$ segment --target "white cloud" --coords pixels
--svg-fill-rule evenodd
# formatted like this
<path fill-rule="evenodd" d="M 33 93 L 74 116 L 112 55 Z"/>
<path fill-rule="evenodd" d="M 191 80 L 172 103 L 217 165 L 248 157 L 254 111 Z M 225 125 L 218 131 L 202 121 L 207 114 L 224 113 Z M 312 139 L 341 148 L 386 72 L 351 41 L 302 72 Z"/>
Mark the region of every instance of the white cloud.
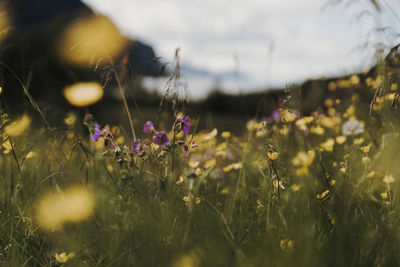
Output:
<path fill-rule="evenodd" d="M 320 0 L 283 0 L 279 1 L 259 0 L 204 0 L 200 1 L 180 0 L 84 0 L 100 12 L 109 15 L 126 35 L 151 43 L 159 55 L 171 59 L 176 48 L 181 47 L 181 60 L 197 67 L 215 71 L 223 71 L 235 68 L 234 54 L 240 61 L 239 70 L 247 74 L 255 83 L 262 83 L 268 80 L 267 69 L 271 63 L 271 84 L 283 85 L 291 81 L 300 81 L 309 77 L 359 70 L 371 63 L 372 50 L 364 51 L 354 49 L 365 41 L 368 31 L 379 22 L 382 26 L 395 25 L 394 33 L 400 32 L 400 23 L 385 5 L 380 17 L 374 12 L 376 18 L 365 16 L 357 21 L 357 16 L 364 10 L 373 10 L 368 1 L 359 1 L 349 6 L 342 4 L 335 6 L 329 6 L 322 11 L 325 2 Z M 400 3 L 396 0 L 386 0 L 394 10 L 400 10 Z M 268 53 L 271 42 L 274 43 L 273 56 Z M 393 44 L 400 39 L 395 37 L 386 41 Z M 272 56 L 273 62 L 269 62 Z"/>

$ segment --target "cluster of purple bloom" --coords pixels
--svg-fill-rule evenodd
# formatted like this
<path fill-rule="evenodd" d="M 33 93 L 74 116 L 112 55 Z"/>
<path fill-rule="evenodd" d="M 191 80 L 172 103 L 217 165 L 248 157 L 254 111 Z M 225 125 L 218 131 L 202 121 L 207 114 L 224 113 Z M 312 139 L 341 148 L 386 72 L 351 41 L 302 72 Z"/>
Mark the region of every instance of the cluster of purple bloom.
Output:
<path fill-rule="evenodd" d="M 183 116 L 180 121 L 180 124 L 182 132 L 186 135 L 189 133 L 191 127 L 190 122 L 191 120 L 189 116 Z"/>
<path fill-rule="evenodd" d="M 149 133 L 156 132 L 155 136 L 153 138 L 154 142 L 158 145 L 162 147 L 167 146 L 170 142 L 170 140 L 165 132 L 157 132 L 154 127 L 154 125 L 152 121 L 146 121 L 143 128 L 143 132 L 145 133 Z M 191 122 L 191 118 L 188 116 L 182 116 L 179 120 L 179 131 L 182 131 L 186 136 L 189 132 L 191 127 L 190 120 Z M 101 137 L 103 136 L 103 132 L 98 124 L 94 124 L 94 133 L 91 137 L 92 140 L 96 141 Z M 141 148 L 141 141 L 140 139 L 138 140 L 133 140 L 130 149 L 134 152 L 138 154 Z"/>
<path fill-rule="evenodd" d="M 96 141 L 101 137 L 102 133 L 102 132 L 99 125 L 97 124 L 95 124 L 94 127 L 94 133 L 91 138 L 92 140 Z"/>

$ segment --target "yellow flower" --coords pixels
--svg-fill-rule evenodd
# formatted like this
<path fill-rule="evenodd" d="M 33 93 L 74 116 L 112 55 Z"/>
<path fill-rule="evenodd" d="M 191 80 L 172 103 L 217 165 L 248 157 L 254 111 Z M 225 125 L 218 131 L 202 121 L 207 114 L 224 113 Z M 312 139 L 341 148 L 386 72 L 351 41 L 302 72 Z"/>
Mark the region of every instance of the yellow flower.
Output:
<path fill-rule="evenodd" d="M 328 152 L 332 152 L 334 147 L 335 141 L 333 138 L 330 138 L 328 139 L 324 142 L 320 144 L 320 147 L 324 149 L 324 150 Z"/>
<path fill-rule="evenodd" d="M 354 145 L 359 145 L 363 143 L 364 142 L 364 138 L 358 138 L 354 139 L 354 143 L 353 141 Z"/>
<path fill-rule="evenodd" d="M 346 137 L 344 136 L 338 136 L 335 138 L 336 142 L 336 143 L 341 144 L 345 143 L 346 141 Z"/>
<path fill-rule="evenodd" d="M 326 132 L 325 131 L 321 126 L 312 126 L 310 130 L 311 133 L 318 135 L 322 135 Z"/>
<path fill-rule="evenodd" d="M 21 118 L 13 122 L 4 128 L 4 135 L 7 136 L 18 136 L 25 132 L 28 128 L 31 122 L 31 120 L 29 116 L 25 114 L 21 117 Z"/>
<path fill-rule="evenodd" d="M 352 75 L 350 78 L 350 82 L 352 85 L 356 85 L 360 83 L 360 80 L 358 76 L 356 75 Z"/>
<path fill-rule="evenodd" d="M 386 174 L 383 179 L 383 182 L 387 184 L 393 183 L 395 180 L 393 176 L 394 175 L 388 174 Z"/>
<path fill-rule="evenodd" d="M 279 154 L 276 152 L 268 152 L 267 155 L 270 160 L 276 160 L 278 158 Z"/>
<path fill-rule="evenodd" d="M 330 190 L 328 189 L 323 192 L 319 194 L 317 194 L 317 199 L 325 199 L 329 194 Z"/>
<path fill-rule="evenodd" d="M 232 165 L 228 165 L 222 169 L 224 170 L 222 171 L 226 172 L 230 172 L 233 168 L 233 166 Z"/>
<path fill-rule="evenodd" d="M 229 189 L 230 188 L 227 187 L 223 188 L 220 192 L 221 195 L 225 195 L 229 193 Z"/>
<path fill-rule="evenodd" d="M 9 154 L 10 153 L 12 149 L 12 145 L 9 139 L 7 139 L 2 145 L 2 147 L 4 147 L 3 153 L 5 154 Z"/>
<path fill-rule="evenodd" d="M 204 164 L 204 168 L 207 169 L 216 165 L 216 159 L 214 158 L 212 159 L 211 159 L 205 162 Z"/>
<path fill-rule="evenodd" d="M 75 253 L 73 252 L 66 254 L 68 253 L 63 252 L 59 254 L 57 252 L 55 255 L 56 260 L 60 263 L 65 263 L 70 259 L 72 259 L 75 255 Z"/>
<path fill-rule="evenodd" d="M 71 222 L 79 222 L 87 219 L 93 212 L 95 202 L 92 194 L 86 187 L 76 187 L 64 191 L 48 193 L 39 200 L 36 211 L 36 217 L 40 225 L 47 230 L 53 231 L 61 228 L 64 223 Z"/>
<path fill-rule="evenodd" d="M 360 148 L 363 153 L 367 154 L 370 150 L 371 144 L 370 144 L 366 146 L 363 146 Z"/>
<path fill-rule="evenodd" d="M 328 89 L 329 91 L 333 91 L 336 90 L 336 83 L 332 81 L 328 83 Z"/>
<path fill-rule="evenodd" d="M 64 96 L 70 104 L 79 107 L 85 107 L 93 104 L 99 101 L 103 96 L 103 87 L 99 83 L 95 82 L 80 82 L 82 83 L 77 83 L 73 85 L 66 87 L 63 92 Z"/>
<path fill-rule="evenodd" d="M 315 156 L 315 151 L 313 150 L 311 150 L 307 152 L 307 153 L 303 151 L 299 151 L 296 156 L 292 161 L 293 165 L 297 167 L 302 166 L 303 166 L 307 167 L 311 165 L 313 161 Z"/>
<path fill-rule="evenodd" d="M 200 162 L 196 160 L 190 160 L 189 163 L 189 167 L 193 169 L 197 168 L 199 166 Z"/>
<path fill-rule="evenodd" d="M 228 139 L 231 135 L 232 134 L 228 131 L 225 131 L 221 133 L 221 137 L 225 139 Z"/>
<path fill-rule="evenodd" d="M 286 109 L 282 111 L 282 116 L 281 114 L 282 118 L 282 122 L 291 122 L 295 120 L 297 116 L 296 117 L 296 113 L 292 110 Z"/>
<path fill-rule="evenodd" d="M 300 190 L 301 186 L 302 185 L 296 184 L 292 184 L 294 185 L 291 185 L 290 189 L 294 192 L 298 192 Z"/>
<path fill-rule="evenodd" d="M 326 99 L 324 102 L 324 105 L 327 107 L 332 107 L 334 103 L 333 99 L 329 98 L 330 99 Z"/>
<path fill-rule="evenodd" d="M 387 192 L 383 192 L 382 194 L 381 192 L 381 197 L 383 200 L 387 200 L 388 199 L 388 195 Z"/>

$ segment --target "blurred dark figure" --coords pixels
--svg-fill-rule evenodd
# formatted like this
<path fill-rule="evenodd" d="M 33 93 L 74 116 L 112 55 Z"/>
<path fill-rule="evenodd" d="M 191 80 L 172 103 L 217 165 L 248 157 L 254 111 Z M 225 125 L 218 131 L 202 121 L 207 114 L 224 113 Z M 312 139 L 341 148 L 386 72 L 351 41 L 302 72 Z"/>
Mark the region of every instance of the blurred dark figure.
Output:
<path fill-rule="evenodd" d="M 156 55 L 151 47 L 138 41 L 131 40 L 121 35 L 113 23 L 106 17 L 96 14 L 87 6 L 79 0 L 6 0 L 0 3 L 0 60 L 16 73 L 13 75 L 4 65 L 0 65 L 0 85 L 3 89 L 2 97 L 3 103 L 11 114 L 20 113 L 32 108 L 15 76 L 19 78 L 33 97 L 48 114 L 67 109 L 69 105 L 63 97 L 63 87 L 82 81 L 99 81 L 104 87 L 106 98 L 113 94 L 113 88 L 116 84 L 112 71 L 114 67 L 119 76 L 127 82 L 134 80 L 131 76 L 161 76 L 161 64 L 155 59 Z"/>

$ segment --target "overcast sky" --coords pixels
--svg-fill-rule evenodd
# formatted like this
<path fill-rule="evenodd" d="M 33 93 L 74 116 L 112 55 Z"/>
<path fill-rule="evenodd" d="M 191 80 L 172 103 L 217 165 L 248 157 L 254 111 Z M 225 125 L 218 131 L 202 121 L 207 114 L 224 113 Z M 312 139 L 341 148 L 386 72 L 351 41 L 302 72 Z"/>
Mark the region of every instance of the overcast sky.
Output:
<path fill-rule="evenodd" d="M 388 3 L 396 12 L 400 10 L 400 0 L 376 0 L 381 4 L 382 10 L 379 14 L 367 0 L 359 0 L 350 5 L 343 3 L 336 5 L 325 5 L 328 0 L 191 0 L 83 0 L 99 12 L 108 15 L 117 25 L 124 34 L 135 39 L 141 40 L 153 46 L 157 54 L 169 60 L 173 57 L 176 48 L 181 48 L 181 61 L 197 68 L 204 69 L 214 72 L 239 71 L 249 78 L 242 83 L 255 89 L 267 86 L 283 86 L 288 83 L 305 80 L 309 77 L 329 76 L 364 70 L 373 63 L 373 44 L 380 41 L 391 46 L 400 41 L 395 35 L 400 33 L 400 19 L 387 8 Z M 392 33 L 367 35 L 376 26 L 393 26 Z M 371 48 L 365 50 L 358 48 L 369 39 Z M 364 10 L 366 15 L 359 16 Z"/>

